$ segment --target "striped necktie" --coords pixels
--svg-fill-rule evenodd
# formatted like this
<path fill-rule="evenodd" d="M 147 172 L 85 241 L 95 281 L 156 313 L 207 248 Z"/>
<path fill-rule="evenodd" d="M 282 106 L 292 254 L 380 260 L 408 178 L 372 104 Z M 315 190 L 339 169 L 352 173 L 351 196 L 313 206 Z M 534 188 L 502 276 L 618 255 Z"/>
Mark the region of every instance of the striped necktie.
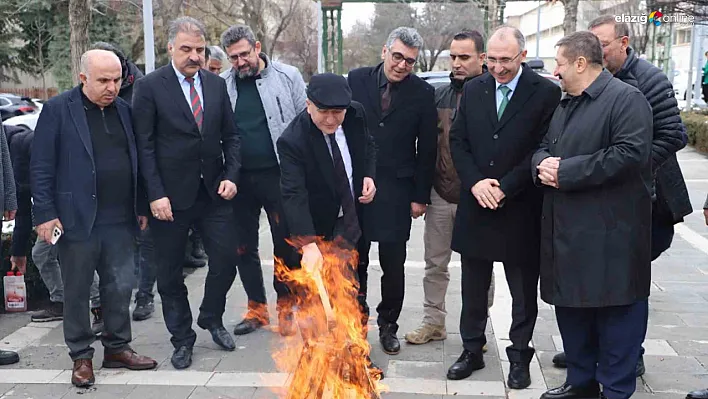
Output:
<path fill-rule="evenodd" d="M 203 120 L 203 110 L 198 92 L 197 91 L 194 84 L 194 77 L 186 77 L 185 79 L 190 85 L 190 104 L 193 115 L 200 131 L 201 131 Z"/>

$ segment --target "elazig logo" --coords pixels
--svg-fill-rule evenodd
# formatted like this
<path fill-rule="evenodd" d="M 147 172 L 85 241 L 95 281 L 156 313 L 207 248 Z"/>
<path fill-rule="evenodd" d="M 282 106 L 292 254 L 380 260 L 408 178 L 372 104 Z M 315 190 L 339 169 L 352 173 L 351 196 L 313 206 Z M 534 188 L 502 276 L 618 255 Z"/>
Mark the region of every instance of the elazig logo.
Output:
<path fill-rule="evenodd" d="M 643 13 L 639 15 L 634 15 L 626 14 L 616 15 L 615 18 L 616 22 L 630 23 L 653 24 L 658 27 L 664 24 L 672 23 L 681 24 L 693 24 L 695 21 L 695 16 L 691 16 L 683 14 L 678 14 L 666 15 L 657 10 L 647 14 Z"/>
<path fill-rule="evenodd" d="M 654 11 L 649 14 L 648 22 L 653 24 L 657 26 L 660 26 L 662 22 L 661 17 L 662 19 L 663 15 L 660 11 Z"/>

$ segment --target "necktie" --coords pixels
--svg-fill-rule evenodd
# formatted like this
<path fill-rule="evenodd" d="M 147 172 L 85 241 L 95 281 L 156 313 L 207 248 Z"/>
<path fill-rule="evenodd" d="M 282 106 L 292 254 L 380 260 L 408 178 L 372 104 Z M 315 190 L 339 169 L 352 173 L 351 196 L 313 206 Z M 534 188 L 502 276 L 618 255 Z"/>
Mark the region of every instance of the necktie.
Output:
<path fill-rule="evenodd" d="M 196 89 L 194 85 L 194 77 L 186 77 L 185 80 L 189 83 L 190 87 L 190 104 L 193 115 L 200 131 L 201 131 L 203 120 L 203 110 L 201 104 L 200 98 Z"/>
<path fill-rule="evenodd" d="M 391 103 L 391 86 L 392 86 L 390 82 L 388 82 L 386 86 L 386 88 L 382 95 L 381 102 L 381 108 L 384 114 L 385 113 L 386 113 L 390 107 Z"/>
<path fill-rule="evenodd" d="M 335 138 L 335 134 L 326 134 L 329 141 L 331 148 L 335 174 L 335 189 L 340 201 L 343 213 L 343 220 L 345 227 L 344 238 L 355 246 L 361 236 L 361 232 L 357 217 L 353 194 L 350 186 L 343 159 Z"/>
<path fill-rule="evenodd" d="M 502 85 L 497 89 L 500 90 L 503 96 L 502 101 L 499 107 L 498 112 L 498 120 L 500 120 L 507 105 L 509 101 L 508 96 L 508 95 L 511 90 L 510 88 L 504 85 Z"/>

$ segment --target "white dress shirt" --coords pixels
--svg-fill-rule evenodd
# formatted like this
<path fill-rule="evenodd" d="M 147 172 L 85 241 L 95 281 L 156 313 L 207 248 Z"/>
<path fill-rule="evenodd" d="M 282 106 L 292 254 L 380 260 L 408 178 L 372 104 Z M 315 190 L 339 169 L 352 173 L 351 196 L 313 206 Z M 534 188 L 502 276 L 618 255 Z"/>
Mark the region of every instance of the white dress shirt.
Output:
<path fill-rule="evenodd" d="M 186 81 L 186 77 L 175 67 L 174 63 L 171 63 L 176 75 L 190 110 L 192 110 L 191 105 L 191 101 L 190 84 Z M 199 73 L 197 73 L 193 76 L 194 80 L 194 85 L 197 92 L 199 96 L 202 109 L 202 112 L 204 112 L 205 106 L 203 99 L 204 99 L 202 88 L 201 79 Z"/>
<path fill-rule="evenodd" d="M 350 153 L 348 147 L 345 134 L 341 126 L 340 125 L 334 133 L 335 137 L 334 137 L 341 153 L 344 164 L 345 169 L 349 182 L 349 186 L 353 197 L 356 201 L 356 196 L 354 195 L 353 182 L 352 162 Z M 327 134 L 323 133 L 326 142 L 331 156 L 332 156 L 332 150 L 330 142 Z M 343 216 L 343 212 L 340 207 L 339 217 Z"/>
<path fill-rule="evenodd" d="M 509 101 L 510 101 L 512 97 L 515 92 L 518 82 L 523 70 L 523 67 L 520 67 L 515 77 L 509 83 L 505 84 L 510 90 L 507 96 Z M 502 93 L 499 88 L 502 84 L 496 81 L 496 107 L 497 111 L 498 111 L 504 97 Z"/>

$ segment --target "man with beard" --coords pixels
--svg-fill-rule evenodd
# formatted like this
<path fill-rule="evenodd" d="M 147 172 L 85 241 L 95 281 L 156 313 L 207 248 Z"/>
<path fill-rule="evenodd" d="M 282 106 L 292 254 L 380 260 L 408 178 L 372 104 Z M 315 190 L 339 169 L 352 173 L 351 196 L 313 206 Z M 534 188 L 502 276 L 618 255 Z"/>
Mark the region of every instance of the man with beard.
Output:
<path fill-rule="evenodd" d="M 553 306 L 566 352 L 568 370 L 565 384 L 543 394 L 540 399 L 580 399 L 589 398 L 628 399 L 634 394 L 636 387 L 636 365 L 646 328 L 651 277 L 651 260 L 652 118 L 650 105 L 640 90 L 615 78 L 603 66 L 603 51 L 600 41 L 591 31 L 572 33 L 559 41 L 554 75 L 559 77 L 566 95 L 554 113 L 548 131 L 531 162 L 533 179 L 536 185 L 544 188 L 541 237 L 540 291 L 542 299 Z"/>
<path fill-rule="evenodd" d="M 269 323 L 265 289 L 258 248 L 259 242 L 259 222 L 261 210 L 265 208 L 270 226 L 274 249 L 274 257 L 281 260 L 290 268 L 299 267 L 299 255 L 286 241 L 288 234 L 286 221 L 283 216 L 280 186 L 280 171 L 276 142 L 292 119 L 305 109 L 305 84 L 298 70 L 294 67 L 270 60 L 261 50 L 261 43 L 257 41 L 251 28 L 245 25 L 234 25 L 222 34 L 221 42 L 233 67 L 221 75 L 226 81 L 231 104 L 231 117 L 234 121 L 241 141 L 241 156 L 242 162 L 239 192 L 234 199 L 233 204 L 239 243 L 239 265 L 240 277 L 248 297 L 248 311 L 244 318 L 234 329 L 234 334 L 241 335 L 247 334 Z M 277 295 L 277 304 L 279 331 L 283 336 L 295 334 L 288 288 L 274 272 L 273 285 Z"/>
<path fill-rule="evenodd" d="M 597 36 L 603 47 L 603 61 L 605 68 L 617 78 L 639 89 L 644 95 L 652 107 L 653 124 L 652 153 L 652 170 L 654 178 L 654 193 L 652 205 L 652 262 L 670 247 L 674 234 L 674 224 L 682 222 L 684 217 L 692 212 L 692 208 L 683 176 L 675 154 L 679 150 L 685 146 L 686 138 L 673 88 L 665 74 L 649 62 L 638 58 L 633 48 L 629 46 L 629 27 L 624 23 L 616 22 L 614 15 L 605 15 L 594 20 L 588 25 L 591 32 Z M 559 367 L 566 367 L 564 352 L 553 357 L 553 363 Z M 640 355 L 636 371 L 637 377 L 645 373 L 644 358 Z"/>
<path fill-rule="evenodd" d="M 433 340 L 446 340 L 445 317 L 447 313 L 445 307 L 445 298 L 449 282 L 448 265 L 452 255 L 451 242 L 455 216 L 460 197 L 461 183 L 452 163 L 449 142 L 449 131 L 456 114 L 462 93 L 463 85 L 486 70 L 484 40 L 480 32 L 466 30 L 455 35 L 450 46 L 451 69 L 451 84 L 436 89 L 435 96 L 438 115 L 438 150 L 435 175 L 431 192 L 431 203 L 428 207 L 425 220 L 424 242 L 426 267 L 423 283 L 424 296 L 424 318 L 421 326 L 405 335 L 406 341 L 413 344 L 424 344 Z M 494 280 L 492 279 L 487 305 L 491 306 L 494 294 Z"/>
<path fill-rule="evenodd" d="M 172 336 L 171 340 L 175 350 L 170 361 L 177 370 L 191 366 L 196 333 L 192 330 L 192 313 L 182 272 L 188 229 L 194 224 L 202 236 L 210 263 L 197 325 L 210 332 L 214 342 L 223 349 L 232 351 L 236 348 L 233 339 L 223 325 L 226 297 L 236 275 L 235 247 L 236 241 L 231 200 L 236 194 L 240 163 L 239 137 L 236 132 L 225 83 L 216 75 L 203 70 L 206 29 L 202 23 L 191 17 L 180 17 L 170 23 L 168 30 L 168 50 L 172 61 L 138 81 L 135 88 L 133 116 L 141 164 L 141 173 L 146 184 L 151 213 L 150 223 L 156 250 L 158 291 L 161 297 L 165 324 Z"/>

